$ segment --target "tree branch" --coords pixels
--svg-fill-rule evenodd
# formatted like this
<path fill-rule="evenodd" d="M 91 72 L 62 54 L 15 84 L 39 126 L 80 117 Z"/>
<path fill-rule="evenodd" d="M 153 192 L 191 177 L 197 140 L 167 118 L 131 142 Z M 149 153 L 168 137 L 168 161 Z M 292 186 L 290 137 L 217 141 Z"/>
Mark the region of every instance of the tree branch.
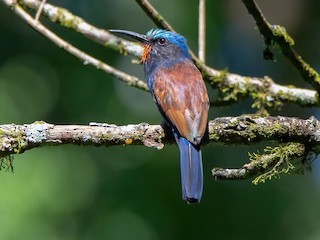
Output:
<path fill-rule="evenodd" d="M 150 3 L 148 0 L 135 0 L 142 9 L 149 17 L 154 23 L 157 27 L 171 31 L 175 32 L 175 30 L 173 28 L 164 18 Z"/>
<path fill-rule="evenodd" d="M 164 129 L 159 125 L 152 126 L 148 124 L 144 124 L 121 126 L 93 123 L 89 126 L 77 125 L 53 125 L 40 121 L 32 124 L 17 125 L 15 124 L 0 125 L 0 156 L 3 157 L 9 155 L 9 154 L 22 153 L 27 150 L 44 146 L 55 146 L 67 144 L 101 146 L 124 145 L 130 145 L 143 144 L 146 146 L 160 149 L 164 146 L 161 141 L 164 135 Z"/>
<path fill-rule="evenodd" d="M 129 85 L 143 90 L 148 90 L 147 84 L 143 81 L 134 76 L 128 74 L 118 70 L 103 62 L 85 53 L 64 40 L 48 29 L 43 25 L 36 19 L 34 19 L 26 12 L 23 9 L 19 4 L 14 1 L 10 0 L 4 0 L 5 3 L 12 8 L 15 13 L 25 21 L 33 28 L 51 41 L 59 47 L 63 49 L 79 59 L 86 65 L 92 65 L 101 70 L 119 79 Z M 40 2 L 38 5 L 40 6 Z M 45 8 L 45 6 L 42 7 Z"/>
<path fill-rule="evenodd" d="M 278 116 L 268 117 L 259 117 L 247 115 L 236 117 L 227 117 L 217 118 L 214 120 L 209 122 L 209 141 L 218 142 L 226 144 L 251 144 L 266 140 L 273 140 L 281 142 L 286 142 L 293 141 L 303 143 L 312 146 L 318 145 L 320 141 L 320 127 L 319 122 L 316 118 L 312 117 L 306 120 L 298 119 L 300 118 Z"/>
<path fill-rule="evenodd" d="M 296 88 L 292 86 L 283 86 L 275 83 L 269 78 L 262 78 L 250 77 L 216 70 L 209 67 L 204 64 L 193 54 L 193 58 L 197 66 L 203 74 L 205 80 L 214 88 L 218 88 L 222 96 L 218 103 L 223 106 L 222 102 L 229 104 L 240 98 L 245 98 L 250 96 L 257 101 L 262 101 L 269 105 L 277 106 L 282 102 L 291 102 L 296 103 L 302 106 L 316 106 L 320 105 L 319 97 L 316 91 L 304 89 Z M 51 21 L 60 23 L 63 26 L 68 27 L 99 43 L 116 50 L 123 54 L 129 54 L 134 56 L 141 57 L 143 50 L 141 46 L 123 39 L 115 36 L 104 30 L 94 27 L 65 9 L 45 3 L 42 13 L 48 17 Z M 35 0 L 19 0 L 20 4 L 37 11 L 41 2 Z M 2 0 L 9 6 L 15 5 L 17 1 L 7 0 Z M 142 88 L 146 89 L 146 84 L 141 84 Z"/>
<path fill-rule="evenodd" d="M 100 29 L 88 23 L 81 18 L 75 15 L 65 8 L 59 7 L 46 3 L 44 5 L 42 13 L 52 21 L 57 23 L 64 27 L 70 28 L 71 29 L 100 44 L 110 48 L 116 50 L 125 55 L 128 54 L 138 57 L 140 57 L 142 53 L 142 47 L 138 44 L 122 39 L 114 35 L 103 29 Z M 40 2 L 37 0 L 19 0 L 19 4 L 23 6 L 33 10 L 37 12 L 40 6 Z M 14 0 L 2 0 L 9 7 L 17 2 Z"/>
<path fill-rule="evenodd" d="M 286 145 L 273 148 L 267 148 L 264 155 L 250 154 L 250 162 L 238 169 L 228 169 L 214 168 L 211 173 L 216 180 L 245 179 L 262 174 L 253 181 L 254 185 L 272 177 L 276 177 L 281 173 L 293 170 L 298 165 L 291 162 L 295 159 L 300 159 L 298 163 L 303 166 L 297 168 L 300 172 L 305 166 L 309 166 L 307 157 L 315 152 L 319 151 L 320 139 L 320 122 L 313 117 L 306 120 L 296 118 L 282 117 L 270 117 L 241 116 L 237 117 L 229 117 L 217 118 L 209 122 L 208 133 L 205 138 L 203 144 L 213 142 L 227 144 L 252 144 L 260 141 L 271 140 L 282 142 L 288 142 Z M 27 150 L 39 147 L 48 146 L 55 146 L 69 144 L 98 146 L 131 145 L 142 145 L 159 149 L 163 148 L 165 144 L 172 144 L 174 141 L 171 131 L 167 131 L 160 125 L 151 125 L 144 123 L 133 125 L 119 126 L 106 124 L 92 123 L 88 126 L 80 125 L 57 125 L 49 124 L 41 121 L 30 124 L 18 125 L 14 124 L 0 125 L 0 169 L 5 165 L 7 169 L 12 169 L 12 155 L 22 153 Z"/>
<path fill-rule="evenodd" d="M 204 0 L 199 0 L 199 21 L 198 26 L 199 24 L 198 31 L 198 54 L 199 60 L 205 63 L 206 53 L 206 1 Z"/>
<path fill-rule="evenodd" d="M 253 17 L 260 32 L 264 36 L 267 47 L 265 54 L 272 57 L 272 53 L 270 52 L 269 47 L 275 42 L 280 48 L 282 52 L 288 59 L 291 63 L 298 71 L 305 81 L 312 85 L 317 92 L 320 93 L 320 77 L 319 73 L 303 60 L 301 56 L 292 48 L 294 44 L 294 40 L 289 36 L 284 27 L 276 25 L 271 25 L 264 16 L 258 6 L 254 0 L 242 0 L 248 11 Z"/>
<path fill-rule="evenodd" d="M 159 149 L 163 148 L 164 144 L 170 144 L 174 142 L 173 137 L 170 132 L 166 135 L 166 130 L 160 125 L 151 125 L 144 123 L 134 125 L 120 126 L 115 125 L 91 123 L 90 126 L 72 125 L 55 125 L 42 122 L 36 122 L 32 124 L 16 125 L 17 124 L 0 125 L 0 156 L 5 156 L 11 154 L 20 153 L 32 148 L 50 145 L 74 144 L 79 145 L 107 146 L 118 145 L 143 145 Z M 207 144 L 209 141 L 218 143 L 229 144 L 251 144 L 266 140 L 273 140 L 281 142 L 293 141 L 305 144 L 312 147 L 320 145 L 320 122 L 313 117 L 306 120 L 296 118 L 284 117 L 265 117 L 265 118 L 246 115 L 237 117 L 227 117 L 217 118 L 209 122 L 208 135 L 202 144 Z"/>
<path fill-rule="evenodd" d="M 35 21 L 38 21 L 41 15 L 41 13 L 43 9 L 44 5 L 46 2 L 46 0 L 42 0 L 37 12 L 35 16 Z"/>
<path fill-rule="evenodd" d="M 212 169 L 212 175 L 215 180 L 234 180 L 247 179 L 259 175 L 258 177 L 253 180 L 253 183 L 256 184 L 263 182 L 267 179 L 271 179 L 273 177 L 278 177 L 280 173 L 286 172 L 286 173 L 295 168 L 291 161 L 297 160 L 298 159 L 305 158 L 308 153 L 305 148 L 304 144 L 298 143 L 293 143 L 291 142 L 282 146 L 271 148 L 270 147 L 265 149 L 265 154 L 260 155 L 258 154 L 250 154 L 250 162 L 244 165 L 238 169 L 228 169 L 216 168 Z M 297 170 L 301 172 L 301 168 Z"/>

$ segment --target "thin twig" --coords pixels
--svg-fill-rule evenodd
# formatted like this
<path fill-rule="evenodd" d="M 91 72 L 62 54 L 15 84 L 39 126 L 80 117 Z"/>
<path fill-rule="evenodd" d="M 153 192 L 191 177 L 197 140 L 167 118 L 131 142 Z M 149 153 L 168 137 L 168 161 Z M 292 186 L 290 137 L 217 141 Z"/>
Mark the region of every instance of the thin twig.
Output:
<path fill-rule="evenodd" d="M 175 32 L 175 31 L 173 28 L 164 18 L 150 3 L 148 0 L 136 0 L 136 1 L 142 9 L 150 18 L 155 24 L 157 27 L 165 29 L 170 31 Z"/>
<path fill-rule="evenodd" d="M 86 65 L 88 64 L 94 66 L 99 69 L 117 78 L 129 85 L 147 91 L 148 87 L 146 83 L 136 77 L 130 75 L 118 70 L 95 58 L 85 53 L 64 40 L 48 29 L 43 25 L 39 22 L 35 20 L 26 12 L 24 10 L 21 6 L 16 3 L 12 1 L 6 0 L 5 2 L 11 7 L 12 7 L 16 14 L 19 16 L 37 31 L 43 35 L 59 47 L 65 50 L 82 61 Z"/>
<path fill-rule="evenodd" d="M 44 6 L 46 2 L 46 0 L 42 0 L 37 12 L 35 16 L 35 21 L 37 22 L 39 19 L 42 12 Z"/>
<path fill-rule="evenodd" d="M 199 16 L 198 39 L 198 54 L 199 60 L 205 63 L 206 55 L 206 1 L 204 0 L 199 0 Z"/>
<path fill-rule="evenodd" d="M 261 34 L 264 36 L 267 47 L 267 52 L 269 47 L 275 42 L 280 48 L 282 52 L 288 59 L 291 63 L 298 71 L 305 81 L 312 85 L 317 92 L 320 93 L 320 76 L 318 72 L 302 59 L 302 58 L 293 48 L 294 43 L 293 39 L 289 36 L 284 27 L 276 25 L 271 25 L 264 16 L 263 14 L 254 0 L 242 0 L 248 11 L 252 15 Z"/>

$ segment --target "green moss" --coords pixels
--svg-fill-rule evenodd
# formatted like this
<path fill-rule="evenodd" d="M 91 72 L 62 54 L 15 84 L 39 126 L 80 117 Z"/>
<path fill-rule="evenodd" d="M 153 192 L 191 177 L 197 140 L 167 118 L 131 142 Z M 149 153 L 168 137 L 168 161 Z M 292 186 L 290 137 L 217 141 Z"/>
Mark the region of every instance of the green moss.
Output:
<path fill-rule="evenodd" d="M 60 7 L 57 11 L 56 18 L 55 20 L 60 22 L 59 23 L 63 26 L 69 28 L 73 28 L 73 29 L 77 30 L 78 26 L 83 20 L 80 18 L 75 16 L 69 11 L 65 9 L 61 8 Z"/>
<path fill-rule="evenodd" d="M 113 138 L 113 134 L 112 133 L 108 134 L 109 133 L 103 133 L 99 132 L 99 133 L 93 135 L 89 137 L 90 141 L 94 139 L 95 139 L 99 140 L 95 143 L 97 143 L 97 145 L 102 145 L 100 144 L 105 143 L 106 147 L 107 146 L 112 144 L 107 144 L 110 140 L 111 139 Z"/>
<path fill-rule="evenodd" d="M 308 77 L 314 79 L 312 80 L 318 84 L 316 85 L 320 85 L 320 77 L 318 72 L 314 69 L 307 63 L 302 60 L 301 57 L 302 56 L 299 56 L 299 60 L 300 60 L 304 69 L 308 74 Z"/>
<path fill-rule="evenodd" d="M 261 125 L 256 123 L 255 118 L 259 117 L 261 116 L 253 115 L 243 115 L 243 118 L 245 118 L 245 124 L 248 128 L 243 131 L 236 131 L 237 133 L 243 137 L 247 138 L 248 142 L 252 142 L 256 141 L 257 138 L 261 138 L 261 136 L 266 139 L 272 139 L 274 135 L 284 134 L 288 131 L 287 127 L 283 125 L 279 122 L 278 121 L 274 121 L 272 125 L 263 126 L 263 128 L 262 129 Z M 235 122 L 234 125 L 239 125 L 239 123 Z"/>
<path fill-rule="evenodd" d="M 248 91 L 244 88 L 241 88 L 239 84 L 237 82 L 236 84 L 222 88 L 220 91 L 220 93 L 223 97 L 222 96 L 223 101 L 228 101 L 233 100 L 237 101 L 240 96 L 242 96 L 246 95 Z"/>
<path fill-rule="evenodd" d="M 220 71 L 218 76 L 204 76 L 206 79 L 206 77 L 210 77 L 211 82 L 209 83 L 213 86 L 219 86 L 224 82 L 227 77 L 229 73 L 228 69 L 225 69 Z"/>
<path fill-rule="evenodd" d="M 280 178 L 280 174 L 287 174 L 291 172 L 297 167 L 293 163 L 293 159 L 301 157 L 305 154 L 305 145 L 298 143 L 294 143 L 290 142 L 292 143 L 283 144 L 277 147 L 271 147 L 267 146 L 264 150 L 264 154 L 249 153 L 250 160 L 254 164 L 256 168 L 260 169 L 260 172 L 264 172 L 253 180 L 252 183 L 256 185 L 260 183 L 264 183 L 268 180 L 275 178 Z"/>
<path fill-rule="evenodd" d="M 97 66 L 95 67 L 100 70 L 101 69 L 103 68 L 103 64 L 105 64 L 103 62 L 99 61 Z"/>
<path fill-rule="evenodd" d="M 5 135 L 5 131 L 4 131 L 0 129 L 0 136 L 1 136 Z"/>
<path fill-rule="evenodd" d="M 16 135 L 15 139 L 17 143 L 17 147 L 13 149 L 16 154 L 18 154 L 22 152 L 22 148 L 23 149 L 27 146 L 27 142 L 25 141 L 24 140 L 24 135 L 20 132 L 19 131 Z"/>
<path fill-rule="evenodd" d="M 209 139 L 213 141 L 219 141 L 220 137 L 220 135 L 219 134 L 214 132 L 215 133 L 209 133 Z"/>
<path fill-rule="evenodd" d="M 0 160 L 0 170 L 4 169 L 5 171 L 9 171 L 13 172 L 14 170 L 13 163 L 13 159 L 14 161 L 13 155 L 7 155 L 9 156 L 1 157 Z"/>
<path fill-rule="evenodd" d="M 46 124 L 46 122 L 39 120 L 41 121 L 36 121 L 32 124 Z"/>
<path fill-rule="evenodd" d="M 255 108 L 259 110 L 262 109 L 271 109 L 280 111 L 283 104 L 281 100 L 278 96 L 270 96 L 268 93 L 264 92 L 253 92 L 251 95 L 254 101 L 254 103 L 250 106 L 253 108 Z"/>
<path fill-rule="evenodd" d="M 238 101 L 240 97 L 244 97 L 245 96 L 250 92 L 249 88 L 250 84 L 250 78 L 244 78 L 245 82 L 246 82 L 245 86 L 242 86 L 243 83 L 236 82 L 232 84 L 228 83 L 227 85 L 226 82 L 226 78 L 228 78 L 228 74 L 229 74 L 227 69 L 224 70 L 219 73 L 219 76 L 211 77 L 211 84 L 213 87 L 217 87 L 219 89 L 219 93 L 221 100 L 225 102 L 234 101 Z"/>
<path fill-rule="evenodd" d="M 258 109 L 257 115 L 258 114 L 261 116 L 269 116 L 269 112 L 268 112 L 270 109 L 279 111 L 283 105 L 283 103 L 281 99 L 278 95 L 271 95 L 269 92 L 269 87 L 273 84 L 273 80 L 269 77 L 265 77 L 262 81 L 263 87 L 262 89 L 252 89 L 251 92 L 251 96 L 254 101 L 254 103 L 250 106 L 253 108 Z"/>
<path fill-rule="evenodd" d="M 120 54 L 124 54 L 122 55 L 126 56 L 128 55 L 128 51 L 126 46 L 122 44 L 119 44 L 118 47 L 118 52 L 119 50 Z"/>
<path fill-rule="evenodd" d="M 282 37 L 289 46 L 293 46 L 295 44 L 293 38 L 289 35 L 284 27 L 279 25 L 269 25 L 269 26 L 272 31 L 273 35 L 278 37 Z"/>
<path fill-rule="evenodd" d="M 18 154 L 25 150 L 28 144 L 26 140 L 25 141 L 25 136 L 23 132 L 21 131 L 17 131 L 14 129 L 9 129 L 11 130 L 3 131 L 5 130 L 0 130 L 0 136 L 1 136 L 0 140 L 0 144 L 2 142 L 1 138 L 2 138 L 6 138 L 9 139 L 12 145 L 12 149 L 13 153 Z M 5 149 L 0 149 L 0 151 L 3 151 Z M 3 164 L 3 159 L 1 161 Z"/>

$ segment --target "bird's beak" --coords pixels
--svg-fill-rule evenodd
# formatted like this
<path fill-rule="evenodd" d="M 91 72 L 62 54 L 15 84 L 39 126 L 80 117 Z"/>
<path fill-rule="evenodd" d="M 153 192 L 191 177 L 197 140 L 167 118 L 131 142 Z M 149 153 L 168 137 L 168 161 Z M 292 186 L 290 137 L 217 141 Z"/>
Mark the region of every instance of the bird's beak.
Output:
<path fill-rule="evenodd" d="M 149 41 L 149 40 L 146 35 L 144 35 L 134 32 L 125 30 L 121 30 L 113 29 L 108 31 L 115 33 L 120 33 L 131 37 L 143 43 L 148 43 Z"/>

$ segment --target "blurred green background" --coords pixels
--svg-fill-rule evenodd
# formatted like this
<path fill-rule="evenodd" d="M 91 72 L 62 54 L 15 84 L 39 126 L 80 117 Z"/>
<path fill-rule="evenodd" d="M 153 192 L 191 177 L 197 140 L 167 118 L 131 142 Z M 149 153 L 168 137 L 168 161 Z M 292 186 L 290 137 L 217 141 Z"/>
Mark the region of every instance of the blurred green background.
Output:
<path fill-rule="evenodd" d="M 250 181 L 214 182 L 210 171 L 214 167 L 238 167 L 248 161 L 247 152 L 264 148 L 263 143 L 252 147 L 211 145 L 203 146 L 205 177 L 204 195 L 200 205 L 188 205 L 182 201 L 181 196 L 178 149 L 175 145 L 167 146 L 161 151 L 140 146 L 112 147 L 104 148 L 69 146 L 35 149 L 16 156 L 14 162 L 15 174 L 0 171 L 0 240 L 25 239 L 69 240 L 110 239 L 120 240 L 197 239 L 302 239 L 313 240 L 320 239 L 320 179 L 317 174 L 320 169 L 315 165 L 313 173 L 304 176 L 288 175 L 255 187 Z M 28 26 L 3 4 L 0 5 L 0 123 L 29 123 L 39 120 L 57 124 L 87 124 L 92 121 L 119 124 L 147 122 L 156 124 L 161 122 L 161 118 L 149 94 L 126 86 L 118 80 L 82 63 L 57 47 Z M 284 57 L 275 49 L 276 62 L 267 62 L 262 59 L 263 41 L 241 1 L 228 0 L 222 1 L 212 0 L 207 2 L 207 42 L 207 63 L 219 69 L 227 68 L 232 72 L 252 76 L 269 76 L 279 83 L 309 88 Z M 318 71 L 320 62 L 319 53 L 319 1 L 287 0 L 256 0 L 272 24 L 282 24 L 296 41 L 296 50 Z M 48 0 L 48 2 L 68 9 L 98 27 L 127 29 L 143 33 L 155 27 L 133 0 L 77 0 Z M 153 1 L 155 6 L 179 32 L 186 37 L 191 48 L 197 51 L 197 0 Z M 143 78 L 143 66 L 131 64 L 132 57 L 125 57 L 90 41 L 76 33 L 56 25 L 42 17 L 41 21 L 68 41 L 96 57 L 118 68 Z M 251 99 L 235 105 L 210 109 L 210 118 L 221 116 L 232 116 L 253 112 Z M 317 108 L 307 109 L 290 104 L 275 114 L 307 118 L 312 115 L 317 115 Z M 216 99 L 215 92 L 210 90 L 210 98 Z"/>

